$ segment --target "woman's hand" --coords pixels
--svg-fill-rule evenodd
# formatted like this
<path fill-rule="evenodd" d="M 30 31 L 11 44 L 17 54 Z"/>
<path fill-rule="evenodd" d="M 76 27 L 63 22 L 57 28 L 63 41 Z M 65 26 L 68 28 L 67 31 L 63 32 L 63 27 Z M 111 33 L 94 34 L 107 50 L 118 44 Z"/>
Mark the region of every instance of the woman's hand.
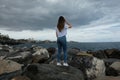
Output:
<path fill-rule="evenodd" d="M 70 27 L 67 28 L 72 28 L 72 25 L 65 20 L 66 24 Z"/>
<path fill-rule="evenodd" d="M 67 28 L 72 28 L 72 25 L 70 24 L 68 24 L 69 27 Z"/>

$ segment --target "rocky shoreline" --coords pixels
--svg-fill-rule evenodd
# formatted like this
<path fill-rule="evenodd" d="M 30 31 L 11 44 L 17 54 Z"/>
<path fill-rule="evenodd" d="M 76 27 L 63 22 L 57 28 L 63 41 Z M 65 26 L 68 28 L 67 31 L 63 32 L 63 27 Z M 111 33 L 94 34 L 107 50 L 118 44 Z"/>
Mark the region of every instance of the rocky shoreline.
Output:
<path fill-rule="evenodd" d="M 81 51 L 80 49 L 76 48 L 74 48 L 68 49 L 68 64 L 70 65 L 69 67 L 61 66 L 56 66 L 56 57 L 57 49 L 54 47 L 46 48 L 39 46 L 34 45 L 28 48 L 29 47 L 23 47 L 21 48 L 8 45 L 0 45 L 0 80 L 120 80 L 120 50 L 118 49 L 109 49 L 94 51 Z M 63 59 L 63 56 L 60 57 Z"/>

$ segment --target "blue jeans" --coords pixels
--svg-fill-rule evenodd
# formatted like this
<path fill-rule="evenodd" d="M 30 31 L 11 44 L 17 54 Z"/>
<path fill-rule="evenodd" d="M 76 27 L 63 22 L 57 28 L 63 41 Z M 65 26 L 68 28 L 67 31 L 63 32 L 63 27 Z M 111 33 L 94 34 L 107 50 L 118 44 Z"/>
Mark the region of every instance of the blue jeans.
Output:
<path fill-rule="evenodd" d="M 67 45 L 66 36 L 62 36 L 64 37 L 58 37 L 57 40 L 58 49 L 57 58 L 57 62 L 60 62 L 62 49 L 63 49 L 64 57 L 64 62 L 67 62 Z"/>

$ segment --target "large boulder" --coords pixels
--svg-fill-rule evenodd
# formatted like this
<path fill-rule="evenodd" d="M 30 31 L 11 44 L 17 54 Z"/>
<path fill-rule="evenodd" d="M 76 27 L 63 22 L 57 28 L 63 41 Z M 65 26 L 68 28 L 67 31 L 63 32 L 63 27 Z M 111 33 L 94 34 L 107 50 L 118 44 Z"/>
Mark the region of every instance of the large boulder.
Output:
<path fill-rule="evenodd" d="M 34 49 L 32 50 L 37 51 L 41 49 L 42 48 L 44 47 L 40 46 L 32 45 L 31 49 Z"/>
<path fill-rule="evenodd" d="M 46 61 L 49 57 L 49 54 L 47 50 L 48 49 L 42 48 L 40 49 L 38 49 L 35 53 L 31 54 L 33 55 L 33 61 L 31 62 L 36 63 L 42 63 Z"/>
<path fill-rule="evenodd" d="M 0 43 L 0 50 L 2 50 L 2 45 Z"/>
<path fill-rule="evenodd" d="M 7 55 L 10 54 L 9 49 L 5 50 L 7 49 L 3 49 L 3 46 L 5 46 L 0 44 L 0 60 L 4 59 L 4 57 L 5 59 Z"/>
<path fill-rule="evenodd" d="M 18 76 L 20 76 L 22 72 L 22 70 L 17 70 L 17 71 L 6 73 L 1 74 L 0 76 L 0 80 L 10 80 L 15 77 Z M 24 80 L 23 78 L 22 80 Z"/>
<path fill-rule="evenodd" d="M 113 58 L 120 59 L 120 50 L 118 49 L 106 49 L 105 52 L 108 57 L 109 58 Z"/>
<path fill-rule="evenodd" d="M 102 77 L 94 79 L 95 80 L 120 80 L 120 76 L 116 77 L 110 76 L 106 76 Z"/>
<path fill-rule="evenodd" d="M 80 49 L 76 48 L 71 48 L 73 49 L 68 49 L 68 52 L 67 53 L 72 56 L 73 56 L 80 52 Z"/>
<path fill-rule="evenodd" d="M 32 53 L 29 51 L 26 51 L 22 52 L 16 52 L 6 57 L 8 58 L 5 59 L 12 60 L 21 64 L 28 64 L 32 62 Z"/>
<path fill-rule="evenodd" d="M 84 52 L 85 53 L 78 53 L 78 55 L 76 55 L 76 56 L 72 58 L 71 62 L 69 63 L 70 65 L 79 69 L 82 70 L 86 79 L 87 80 L 91 80 L 97 78 L 95 77 L 100 77 L 105 75 L 105 66 L 104 61 L 94 57 L 90 54 L 88 54 Z"/>
<path fill-rule="evenodd" d="M 47 50 L 49 53 L 50 57 L 56 53 L 56 48 L 52 47 L 48 47 L 50 48 L 47 48 Z"/>
<path fill-rule="evenodd" d="M 25 76 L 16 76 L 11 79 L 12 80 L 31 80 L 31 79 Z"/>
<path fill-rule="evenodd" d="M 119 50 L 115 49 L 106 49 L 105 52 L 109 55 L 110 55 L 116 52 L 117 51 Z"/>
<path fill-rule="evenodd" d="M 105 68 L 106 68 L 103 60 L 97 58 L 93 56 L 94 55 L 89 53 L 88 55 L 88 52 L 84 51 L 82 51 L 75 49 L 75 52 L 71 50 L 74 50 L 72 49 L 71 49 L 67 51 L 69 52 L 68 55 L 68 64 L 79 69 L 83 72 L 84 75 L 86 80 L 91 80 L 97 78 L 95 77 L 100 77 L 105 75 Z M 51 61 L 50 64 L 56 64 L 56 60 L 55 57 L 56 59 L 55 55 L 52 59 L 51 57 Z"/>
<path fill-rule="evenodd" d="M 109 66 L 113 68 L 116 70 L 120 73 L 120 62 L 114 62 L 114 63 Z"/>
<path fill-rule="evenodd" d="M 119 64 L 120 60 L 118 59 L 111 58 L 107 59 L 104 59 L 105 64 L 106 68 L 105 72 L 107 76 L 118 76 L 120 72 L 120 67 L 119 69 L 120 65 Z"/>
<path fill-rule="evenodd" d="M 33 65 L 29 65 L 26 70 L 24 74 L 24 75 L 28 77 L 32 80 L 84 80 L 84 77 L 82 73 L 79 69 L 74 68 L 70 66 L 69 67 L 59 66 L 47 64 L 31 64 Z"/>
<path fill-rule="evenodd" d="M 20 70 L 22 65 L 10 60 L 0 60 L 0 74 L 13 72 L 17 70 Z"/>
<path fill-rule="evenodd" d="M 106 67 L 108 67 L 115 62 L 120 62 L 120 59 L 110 58 L 106 59 L 103 59 L 106 65 Z"/>
<path fill-rule="evenodd" d="M 13 51 L 13 47 L 11 46 L 6 45 L 2 45 L 1 49 L 5 51 L 12 52 Z"/>
<path fill-rule="evenodd" d="M 34 49 L 32 48 L 33 49 L 29 48 L 26 48 L 17 50 L 17 51 L 12 53 L 8 55 L 7 55 L 6 59 L 11 60 L 12 60 L 21 64 L 31 64 L 32 62 L 35 63 L 39 62 L 40 63 L 44 62 L 45 60 L 49 58 L 49 54 L 47 50 L 48 49 L 38 47 L 34 47 Z"/>
<path fill-rule="evenodd" d="M 105 52 L 103 51 L 105 50 L 100 50 L 92 53 L 94 57 L 96 57 L 100 59 L 103 59 L 108 58 Z"/>
<path fill-rule="evenodd" d="M 105 71 L 107 77 L 108 76 L 118 76 L 119 75 L 118 71 L 111 67 L 107 67 Z"/>

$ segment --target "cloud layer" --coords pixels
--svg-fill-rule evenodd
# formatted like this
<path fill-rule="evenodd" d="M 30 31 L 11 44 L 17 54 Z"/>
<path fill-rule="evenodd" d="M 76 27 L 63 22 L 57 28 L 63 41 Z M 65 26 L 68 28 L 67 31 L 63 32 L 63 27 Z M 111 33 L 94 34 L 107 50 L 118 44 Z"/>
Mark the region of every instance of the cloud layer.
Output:
<path fill-rule="evenodd" d="M 36 39 L 50 39 L 54 35 L 54 27 L 56 26 L 58 17 L 61 15 L 65 16 L 66 19 L 72 24 L 74 28 L 69 31 L 68 32 L 68 38 L 69 40 L 78 41 L 87 41 L 85 42 L 93 41 L 97 42 L 110 41 L 120 41 L 120 36 L 119 38 L 120 30 L 120 23 L 119 25 L 120 19 L 120 11 L 119 6 L 120 0 L 109 0 L 111 1 L 105 0 L 59 0 L 0 0 L 0 27 L 1 33 L 5 33 L 10 35 L 10 37 L 17 38 L 21 38 L 32 37 Z M 50 35 L 47 32 L 49 31 L 51 33 L 51 37 L 46 35 Z M 18 34 L 21 34 L 24 36 L 19 36 L 17 37 Z M 56 40 L 55 35 L 53 39 L 54 40 Z M 16 35 L 13 35 L 13 33 L 16 33 Z M 25 35 L 23 35 L 25 33 L 29 33 Z M 31 34 L 31 36 L 28 35 Z"/>

